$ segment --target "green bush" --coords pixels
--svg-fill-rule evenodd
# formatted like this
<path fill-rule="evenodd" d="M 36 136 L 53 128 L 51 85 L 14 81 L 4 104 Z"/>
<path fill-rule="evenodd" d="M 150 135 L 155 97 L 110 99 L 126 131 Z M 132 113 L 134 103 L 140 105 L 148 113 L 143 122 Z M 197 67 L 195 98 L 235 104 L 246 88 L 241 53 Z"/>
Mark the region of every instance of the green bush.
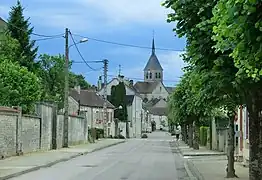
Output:
<path fill-rule="evenodd" d="M 207 131 L 208 127 L 202 126 L 200 128 L 200 145 L 205 146 L 207 145 Z"/>

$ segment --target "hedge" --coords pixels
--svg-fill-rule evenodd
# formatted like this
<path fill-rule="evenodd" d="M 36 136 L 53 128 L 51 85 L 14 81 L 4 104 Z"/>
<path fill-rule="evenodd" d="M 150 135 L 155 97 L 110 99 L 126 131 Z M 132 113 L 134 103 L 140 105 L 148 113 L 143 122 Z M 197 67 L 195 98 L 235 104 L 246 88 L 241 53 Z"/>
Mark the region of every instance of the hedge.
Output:
<path fill-rule="evenodd" d="M 200 145 L 205 146 L 207 145 L 207 131 L 209 127 L 201 126 L 200 129 Z"/>

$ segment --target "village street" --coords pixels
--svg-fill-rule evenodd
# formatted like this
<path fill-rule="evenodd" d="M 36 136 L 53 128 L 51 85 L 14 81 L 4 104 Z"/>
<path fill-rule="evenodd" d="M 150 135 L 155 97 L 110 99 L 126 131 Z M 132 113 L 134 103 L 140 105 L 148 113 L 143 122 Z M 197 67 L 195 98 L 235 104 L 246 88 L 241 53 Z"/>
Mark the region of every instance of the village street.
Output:
<path fill-rule="evenodd" d="M 148 139 L 129 139 L 127 142 L 98 151 L 73 159 L 69 161 L 57 164 L 48 168 L 44 168 L 12 179 L 13 180 L 26 180 L 30 179 L 47 180 L 71 180 L 75 179 L 80 180 L 100 180 L 104 179 L 111 180 L 139 180 L 143 179 L 152 180 L 163 180 L 186 179 L 186 172 L 183 168 L 183 160 L 180 156 L 173 154 L 169 143 L 173 138 L 165 132 L 155 132 L 150 134 Z"/>

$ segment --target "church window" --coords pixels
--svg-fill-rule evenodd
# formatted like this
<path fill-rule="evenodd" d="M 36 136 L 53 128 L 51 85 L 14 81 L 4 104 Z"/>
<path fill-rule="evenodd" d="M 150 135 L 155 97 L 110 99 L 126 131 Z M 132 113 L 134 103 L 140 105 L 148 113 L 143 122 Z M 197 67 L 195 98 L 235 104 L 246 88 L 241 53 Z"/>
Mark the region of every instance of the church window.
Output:
<path fill-rule="evenodd" d="M 152 79 L 152 73 L 150 71 L 149 76 L 149 78 Z"/>
<path fill-rule="evenodd" d="M 146 74 L 146 79 L 148 79 L 148 71 Z"/>
<path fill-rule="evenodd" d="M 160 89 L 160 93 L 162 89 L 162 88 L 161 86 Z"/>
<path fill-rule="evenodd" d="M 158 78 L 158 73 L 156 72 L 155 74 L 155 78 Z"/>
<path fill-rule="evenodd" d="M 159 75 L 159 78 L 161 78 L 161 73 L 157 74 Z"/>

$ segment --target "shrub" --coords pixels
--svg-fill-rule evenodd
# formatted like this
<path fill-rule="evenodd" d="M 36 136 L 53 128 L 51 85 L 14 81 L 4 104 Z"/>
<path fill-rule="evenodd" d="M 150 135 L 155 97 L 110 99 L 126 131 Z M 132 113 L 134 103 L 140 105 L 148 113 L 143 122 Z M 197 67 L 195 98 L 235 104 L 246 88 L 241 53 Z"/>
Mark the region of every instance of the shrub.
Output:
<path fill-rule="evenodd" d="M 140 137 L 143 138 L 148 138 L 147 134 L 144 134 Z"/>
<path fill-rule="evenodd" d="M 200 128 L 200 145 L 205 146 L 207 145 L 207 131 L 208 127 L 202 126 Z"/>

